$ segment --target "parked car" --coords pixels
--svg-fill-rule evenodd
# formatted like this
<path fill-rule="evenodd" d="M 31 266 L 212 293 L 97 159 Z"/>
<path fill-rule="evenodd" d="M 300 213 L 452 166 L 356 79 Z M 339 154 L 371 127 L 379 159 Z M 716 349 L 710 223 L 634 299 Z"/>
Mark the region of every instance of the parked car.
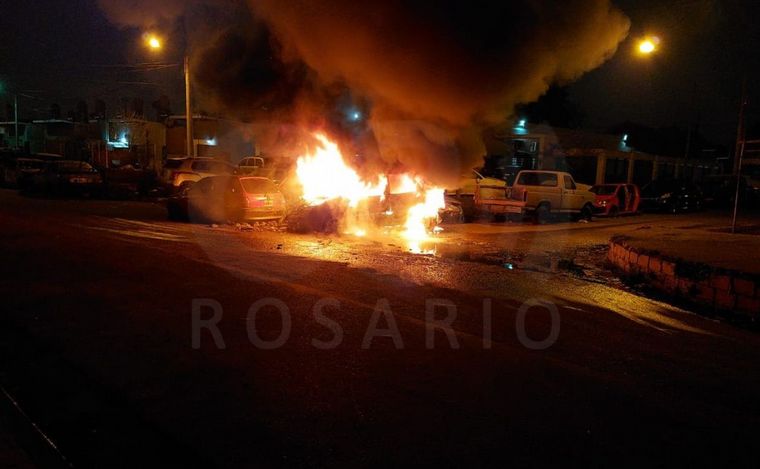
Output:
<path fill-rule="evenodd" d="M 256 173 L 262 168 L 264 167 L 264 159 L 261 157 L 245 157 L 237 165 L 239 173 L 248 175 Z"/>
<path fill-rule="evenodd" d="M 714 175 L 707 176 L 700 182 L 699 186 L 703 194 L 705 207 L 727 208 L 733 206 L 736 193 L 737 177 L 734 175 Z M 739 202 L 742 207 L 758 207 L 760 204 L 760 182 L 743 175 L 738 179 L 739 185 Z"/>
<path fill-rule="evenodd" d="M 223 161 L 212 158 L 203 158 L 190 157 L 186 158 L 171 158 L 166 161 L 163 168 L 159 182 L 169 194 L 177 193 L 192 184 L 206 177 L 221 175 L 233 175 L 236 171 L 235 166 Z"/>
<path fill-rule="evenodd" d="M 592 186 L 590 189 L 596 196 L 594 203 L 596 211 L 599 215 L 615 217 L 624 214 L 633 214 L 638 212 L 641 196 L 639 187 L 634 184 L 601 184 Z"/>
<path fill-rule="evenodd" d="M 209 222 L 281 220 L 285 214 L 285 199 L 274 182 L 267 178 L 235 175 L 205 177 L 194 184 L 183 187 L 181 192 L 168 199 L 167 204 L 168 218 L 176 220 L 202 221 Z"/>
<path fill-rule="evenodd" d="M 462 220 L 468 221 L 485 216 L 503 216 L 506 212 L 506 204 L 511 202 L 508 196 L 508 186 L 506 181 L 496 178 L 486 177 L 474 169 L 471 174 L 463 176 L 460 180 L 456 188 L 446 190 L 447 205 L 450 201 L 455 201 L 462 212 Z"/>
<path fill-rule="evenodd" d="M 41 171 L 45 165 L 45 161 L 35 158 L 22 158 L 10 159 L 4 162 L 1 176 L 3 185 L 9 187 L 16 187 L 21 188 L 30 181 L 33 175 Z"/>
<path fill-rule="evenodd" d="M 36 192 L 52 194 L 96 194 L 102 191 L 103 180 L 99 172 L 87 162 L 72 160 L 48 161 L 40 171 L 32 175 L 28 185 L 24 183 L 25 189 Z"/>
<path fill-rule="evenodd" d="M 506 212 L 531 217 L 538 223 L 545 223 L 552 215 L 569 215 L 584 219 L 591 220 L 595 211 L 594 204 L 596 196 L 587 185 L 577 184 L 569 173 L 557 171 L 539 170 L 524 170 L 519 172 L 510 191 L 510 199 L 505 206 Z"/>
<path fill-rule="evenodd" d="M 701 210 L 704 205 L 703 194 L 696 184 L 689 181 L 677 180 L 655 180 L 644 186 L 641 192 L 641 206 L 643 210 L 652 211 L 662 211 L 672 213 L 697 210 Z"/>

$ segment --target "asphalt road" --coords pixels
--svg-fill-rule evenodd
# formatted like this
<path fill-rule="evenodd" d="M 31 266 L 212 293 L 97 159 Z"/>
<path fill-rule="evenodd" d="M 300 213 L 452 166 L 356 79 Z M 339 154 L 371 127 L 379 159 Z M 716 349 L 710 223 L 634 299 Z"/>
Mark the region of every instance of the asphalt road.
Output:
<path fill-rule="evenodd" d="M 76 467 L 129 467 L 148 461 L 170 467 L 386 466 L 390 465 L 549 466 L 574 464 L 616 466 L 717 464 L 758 467 L 760 342 L 757 334 L 567 273 L 505 268 L 501 263 L 483 261 L 494 246 L 532 252 L 556 252 L 594 243 L 616 224 L 647 224 L 659 217 L 547 226 L 455 227 L 445 231 L 433 255 L 416 255 L 391 235 L 368 239 L 261 232 L 167 222 L 161 205 L 130 202 L 28 199 L 0 190 L 0 293 L 5 300 L 0 325 L 0 381 Z M 213 315 L 209 306 L 193 317 L 193 300 L 222 308 L 216 332 L 197 325 Z M 448 333 L 440 321 L 451 318 Z M 254 310 L 261 299 L 271 305 Z M 283 316 L 291 326 L 283 333 Z M 325 307 L 316 317 L 314 305 Z"/>

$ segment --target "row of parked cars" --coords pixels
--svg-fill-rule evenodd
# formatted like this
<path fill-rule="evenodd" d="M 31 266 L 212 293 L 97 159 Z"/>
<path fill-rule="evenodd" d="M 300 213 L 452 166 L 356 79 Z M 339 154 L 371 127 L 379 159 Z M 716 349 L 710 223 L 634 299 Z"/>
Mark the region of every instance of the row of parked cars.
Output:
<path fill-rule="evenodd" d="M 97 192 L 102 189 L 103 181 L 102 175 L 87 162 L 63 159 L 60 155 L 43 153 L 31 155 L 23 155 L 5 151 L 0 157 L 0 184 L 6 187 L 16 188 L 28 192 L 43 192 L 59 194 L 68 193 L 82 193 Z"/>
<path fill-rule="evenodd" d="M 735 196 L 737 178 L 733 176 L 709 176 L 699 185 L 687 180 L 668 179 L 654 180 L 640 189 L 637 185 L 628 183 L 590 185 L 578 184 L 568 172 L 541 170 L 525 170 L 518 172 L 511 187 L 502 179 L 485 177 L 475 171 L 474 176 L 463 180 L 459 188 L 446 192 L 461 205 L 465 218 L 475 218 L 484 214 L 491 216 L 529 218 L 541 223 L 553 217 L 563 215 L 589 220 L 593 215 L 613 217 L 645 211 L 653 211 L 673 213 L 701 210 L 707 206 L 715 207 L 730 206 Z M 739 202 L 746 206 L 756 206 L 760 201 L 760 190 L 748 178 L 741 178 Z"/>

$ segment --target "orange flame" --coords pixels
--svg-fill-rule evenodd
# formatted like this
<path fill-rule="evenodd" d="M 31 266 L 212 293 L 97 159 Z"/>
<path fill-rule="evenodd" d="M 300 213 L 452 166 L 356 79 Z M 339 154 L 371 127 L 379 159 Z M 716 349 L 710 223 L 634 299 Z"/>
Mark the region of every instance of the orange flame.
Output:
<path fill-rule="evenodd" d="M 373 184 L 365 181 L 345 162 L 336 143 L 332 142 L 323 134 L 315 134 L 318 144 L 314 151 L 298 158 L 296 164 L 296 174 L 303 190 L 302 198 L 310 205 L 319 205 L 330 200 L 345 199 L 351 208 L 356 208 L 362 201 L 372 197 L 383 198 L 390 183 L 390 192 L 394 194 L 414 193 L 423 200 L 409 208 L 402 235 L 407 239 L 413 252 L 422 252 L 418 244 L 429 239 L 428 231 L 438 222 L 438 211 L 444 207 L 444 190 L 439 188 L 423 189 L 423 179 L 405 173 L 394 177 L 391 184 L 385 174 L 378 175 L 377 182 Z M 368 227 L 358 222 L 354 212 L 353 220 L 349 220 L 350 232 L 358 236 L 366 236 Z"/>
<path fill-rule="evenodd" d="M 322 134 L 316 134 L 315 138 L 320 142 L 313 154 L 301 156 L 297 160 L 296 173 L 303 190 L 302 198 L 310 205 L 319 205 L 327 201 L 342 198 L 348 201 L 350 207 L 356 207 L 361 200 L 374 196 L 384 196 L 387 179 L 384 175 L 380 177 L 378 183 L 372 184 L 362 181 L 358 174 L 345 163 L 337 145 Z"/>

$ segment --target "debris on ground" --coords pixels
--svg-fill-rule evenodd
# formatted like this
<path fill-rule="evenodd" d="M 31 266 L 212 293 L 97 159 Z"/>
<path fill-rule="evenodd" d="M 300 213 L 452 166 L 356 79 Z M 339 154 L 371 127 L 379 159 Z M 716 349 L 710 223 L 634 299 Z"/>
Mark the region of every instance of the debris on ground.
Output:
<path fill-rule="evenodd" d="M 315 206 L 304 205 L 295 209 L 287 216 L 285 221 L 288 231 L 296 233 L 336 233 L 338 230 L 338 222 L 345 211 L 346 207 L 345 203 L 338 201 L 328 201 L 328 202 Z"/>

